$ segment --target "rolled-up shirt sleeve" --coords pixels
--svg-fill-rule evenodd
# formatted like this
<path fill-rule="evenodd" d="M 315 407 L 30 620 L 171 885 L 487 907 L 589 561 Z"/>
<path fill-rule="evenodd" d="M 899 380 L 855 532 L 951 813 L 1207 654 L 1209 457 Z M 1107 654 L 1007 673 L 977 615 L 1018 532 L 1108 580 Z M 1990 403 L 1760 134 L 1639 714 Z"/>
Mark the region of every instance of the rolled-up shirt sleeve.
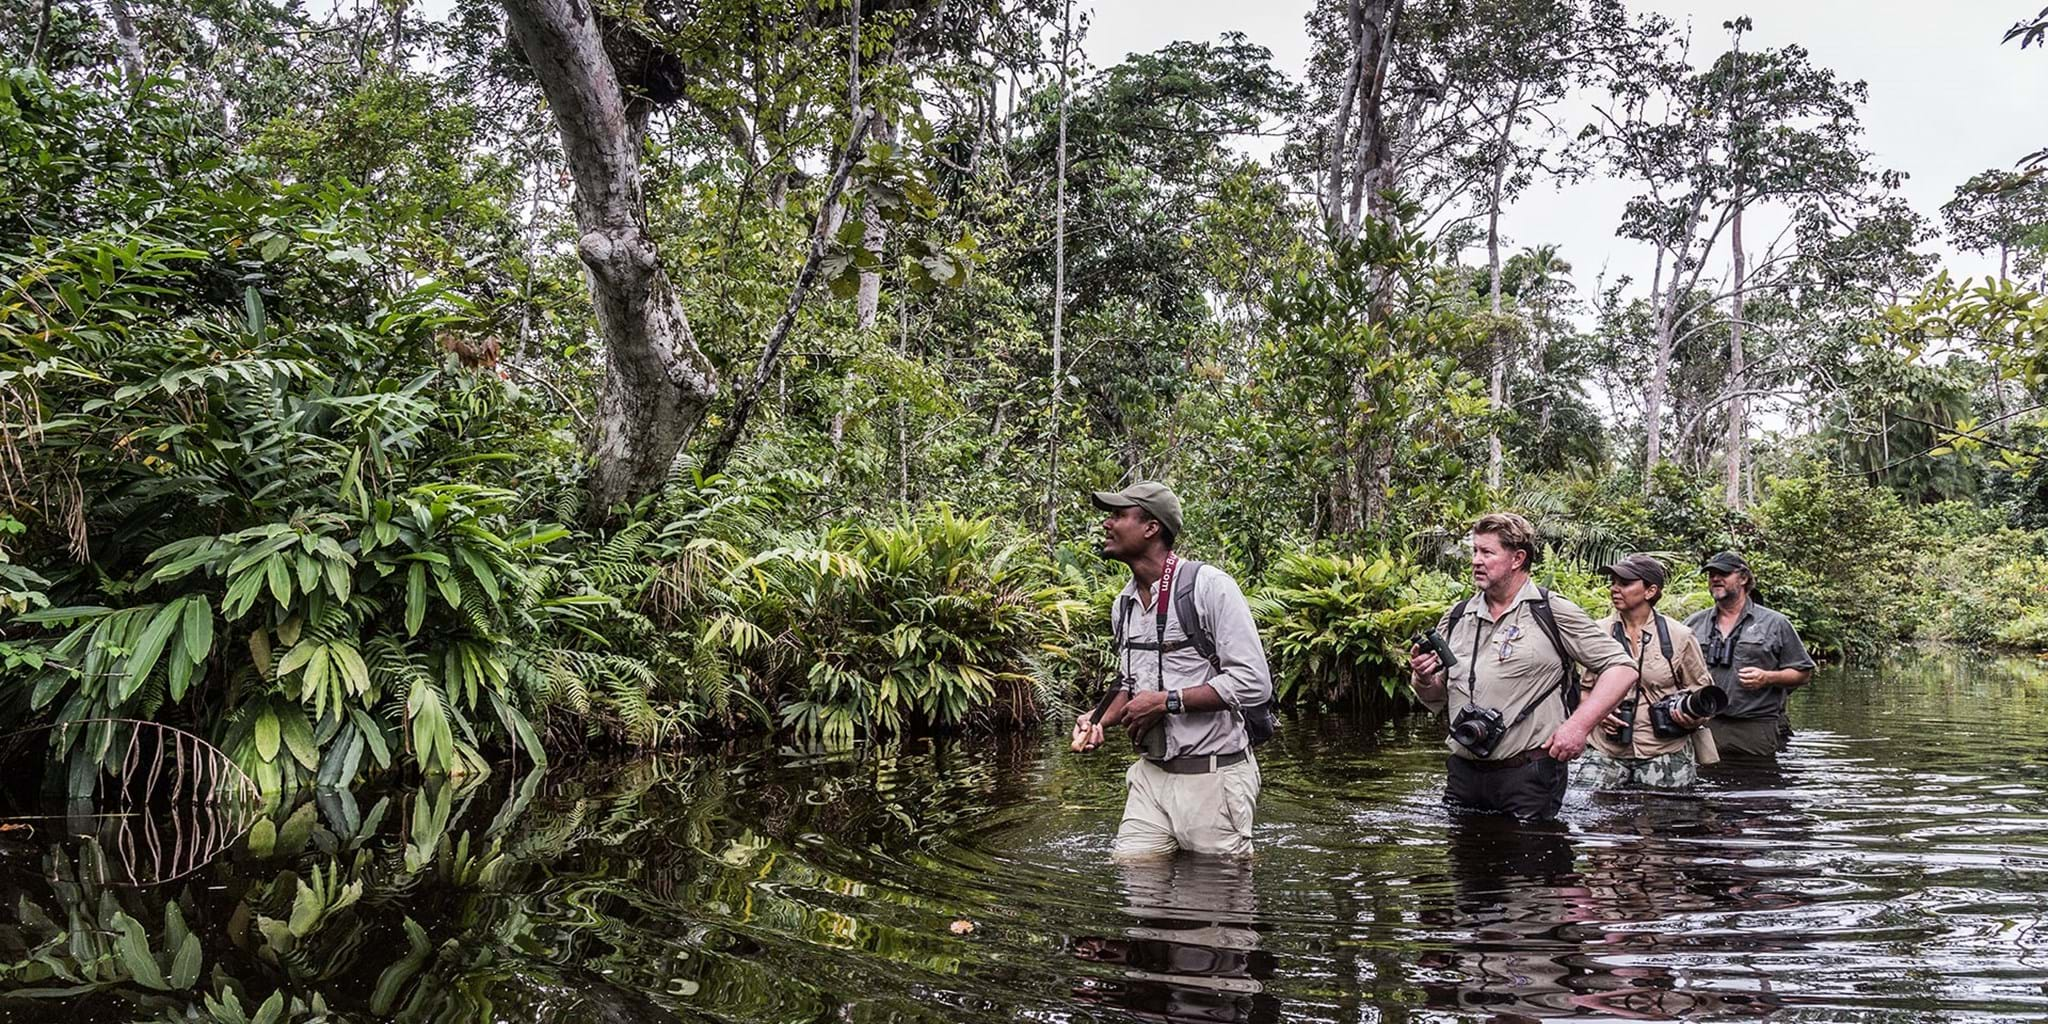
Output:
<path fill-rule="evenodd" d="M 1803 642 L 1787 617 L 1779 615 L 1774 617 L 1773 626 L 1776 634 L 1772 641 L 1779 669 L 1812 670 L 1817 664 L 1804 646 Z"/>
<path fill-rule="evenodd" d="M 1586 612 L 1574 603 L 1553 595 L 1551 602 L 1552 613 L 1571 658 L 1596 678 L 1607 669 L 1620 664 L 1634 668 L 1634 661 L 1622 643 L 1609 634 L 1602 631 Z"/>
<path fill-rule="evenodd" d="M 1252 613 L 1238 583 L 1224 572 L 1206 568 L 1199 580 L 1196 597 L 1203 622 L 1215 645 L 1219 672 L 1208 682 L 1225 704 L 1238 709 L 1270 701 L 1272 694 L 1271 674 Z"/>

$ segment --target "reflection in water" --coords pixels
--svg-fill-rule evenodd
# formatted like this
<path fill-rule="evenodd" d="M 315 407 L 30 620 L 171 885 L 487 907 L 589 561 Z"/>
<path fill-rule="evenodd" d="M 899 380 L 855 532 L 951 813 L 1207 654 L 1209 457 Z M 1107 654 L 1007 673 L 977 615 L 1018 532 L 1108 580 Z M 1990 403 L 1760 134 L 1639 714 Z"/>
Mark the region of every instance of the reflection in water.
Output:
<path fill-rule="evenodd" d="M 1077 989 L 1078 996 L 1119 1006 L 1141 1019 L 1183 1021 L 1278 1021 L 1278 1005 L 1265 991 L 1260 979 L 1272 976 L 1274 956 L 1260 949 L 1252 864 L 1240 859 L 1186 855 L 1115 864 L 1124 901 L 1122 910 L 1135 921 L 1118 938 L 1080 937 L 1072 945 L 1075 957 L 1123 967 L 1120 979 L 1108 982 L 1085 981 Z"/>
<path fill-rule="evenodd" d="M 2048 1017 L 2048 838 L 2047 672 L 2032 663 L 1921 662 L 1827 672 L 1793 702 L 1798 735 L 1778 762 L 1716 768 L 1693 794 L 1574 794 L 1556 828 L 1444 815 L 1440 736 L 1420 723 L 1300 722 L 1266 751 L 1258 856 L 1250 865 L 1191 858 L 1114 869 L 1107 858 L 1123 794 L 1119 763 L 1066 756 L 1062 737 L 1016 737 L 836 753 L 752 746 L 678 760 L 390 792 L 329 792 L 262 813 L 226 856 L 192 859 L 201 826 L 162 820 L 154 832 L 166 871 L 144 870 L 149 832 L 116 825 L 46 819 L 32 836 L 0 833 L 0 1021 L 235 1019 L 276 998 L 277 1021 L 635 1021 L 1426 1021 L 1557 1018 L 2004 1021 Z"/>

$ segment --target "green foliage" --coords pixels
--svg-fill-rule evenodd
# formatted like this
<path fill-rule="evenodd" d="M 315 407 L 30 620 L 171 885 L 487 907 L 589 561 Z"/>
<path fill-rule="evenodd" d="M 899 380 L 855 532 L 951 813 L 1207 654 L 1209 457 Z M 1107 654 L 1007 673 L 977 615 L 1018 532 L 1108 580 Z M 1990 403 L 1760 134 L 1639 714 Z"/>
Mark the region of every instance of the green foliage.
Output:
<path fill-rule="evenodd" d="M 1757 577 L 1759 599 L 1791 617 L 1810 649 L 1818 651 L 1880 651 L 1913 635 L 1915 623 L 1910 595 L 1916 529 L 1913 520 L 1893 493 L 1814 467 L 1805 476 L 1771 480 L 1769 495 L 1757 511 L 1760 530 L 1756 547 L 1747 554 Z"/>
<path fill-rule="evenodd" d="M 1392 698 L 1405 687 L 1407 652 L 1412 636 L 1438 619 L 1448 607 L 1443 584 L 1393 552 L 1370 555 L 1326 555 L 1303 552 L 1285 555 L 1275 564 L 1264 585 L 1251 599 L 1272 668 L 1276 701 L 1319 708 L 1378 695 Z"/>
<path fill-rule="evenodd" d="M 964 518 L 943 505 L 887 525 L 842 525 L 828 530 L 815 546 L 770 548 L 732 565 L 707 615 L 699 641 L 727 675 L 765 681 L 776 689 L 780 724 L 802 737 L 842 745 L 860 733 L 880 736 L 963 726 L 981 718 L 1027 722 L 1058 697 L 1063 684 L 1054 670 L 1083 605 L 1046 562 L 989 520 Z"/>

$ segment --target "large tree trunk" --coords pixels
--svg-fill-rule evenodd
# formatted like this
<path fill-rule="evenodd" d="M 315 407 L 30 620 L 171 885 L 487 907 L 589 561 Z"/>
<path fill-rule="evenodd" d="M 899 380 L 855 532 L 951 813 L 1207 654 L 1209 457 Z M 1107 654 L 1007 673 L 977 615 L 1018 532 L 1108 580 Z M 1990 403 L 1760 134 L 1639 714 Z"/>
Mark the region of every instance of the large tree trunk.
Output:
<path fill-rule="evenodd" d="M 648 115 L 625 98 L 590 5 L 582 0 L 504 0 L 514 38 L 525 53 L 556 116 L 564 153 L 576 186 L 573 206 L 580 234 L 576 248 L 587 272 L 596 318 L 605 342 L 606 372 L 591 438 L 590 511 L 601 517 L 616 503 L 631 501 L 659 487 L 718 387 L 717 372 L 699 348 L 647 227 L 639 155 Z"/>
<path fill-rule="evenodd" d="M 124 79 L 131 92 L 138 92 L 141 88 L 146 66 L 139 34 L 130 9 L 127 0 L 109 0 L 109 12 L 119 49 L 119 57 Z"/>
<path fill-rule="evenodd" d="M 1072 0 L 1068 0 L 1063 6 L 1057 122 L 1055 229 L 1055 282 L 1052 313 L 1051 374 L 1045 501 L 1048 545 L 1057 544 L 1059 535 L 1058 514 L 1059 465 L 1065 377 L 1063 337 L 1066 288 L 1065 238 L 1066 210 L 1065 190 L 1068 167 L 1068 128 L 1067 123 Z"/>
<path fill-rule="evenodd" d="M 1743 393 L 1746 387 L 1746 360 L 1743 345 L 1744 292 L 1746 268 L 1742 234 L 1743 212 L 1739 196 L 1731 222 L 1732 266 L 1732 321 L 1730 327 L 1730 369 L 1728 386 L 1730 391 L 1727 413 L 1729 422 L 1726 503 L 1730 509 L 1741 509 L 1743 498 L 1743 472 L 1746 459 L 1747 423 Z"/>
<path fill-rule="evenodd" d="M 1669 368 L 1673 345 L 1673 300 L 1662 299 L 1663 275 L 1668 248 L 1659 247 L 1651 291 L 1653 303 L 1662 301 L 1654 319 L 1655 331 L 1651 379 L 1645 394 L 1644 417 L 1645 445 L 1645 473 L 1642 487 L 1646 497 L 1652 488 L 1655 468 L 1663 457 L 1661 443 L 1661 425 L 1663 406 L 1668 384 Z M 1678 273 L 1674 263 L 1673 272 L 1673 286 L 1675 290 Z"/>
<path fill-rule="evenodd" d="M 1513 127 L 1524 88 L 1518 83 L 1502 122 L 1488 196 L 1488 254 L 1490 311 L 1492 315 L 1493 355 L 1490 397 L 1497 423 L 1489 429 L 1488 487 L 1498 489 L 1502 482 L 1504 455 L 1497 419 L 1505 412 L 1507 401 L 1507 377 L 1510 357 L 1508 333 L 1502 328 L 1502 268 L 1499 225 L 1502 209 L 1505 178 Z"/>
<path fill-rule="evenodd" d="M 1360 76 L 1359 70 L 1364 51 L 1359 0 L 1348 0 L 1345 29 L 1350 45 L 1350 56 L 1339 90 L 1339 100 L 1326 143 L 1325 156 L 1325 176 L 1323 203 L 1326 228 L 1333 235 L 1343 223 L 1342 208 L 1346 173 L 1347 141 Z"/>

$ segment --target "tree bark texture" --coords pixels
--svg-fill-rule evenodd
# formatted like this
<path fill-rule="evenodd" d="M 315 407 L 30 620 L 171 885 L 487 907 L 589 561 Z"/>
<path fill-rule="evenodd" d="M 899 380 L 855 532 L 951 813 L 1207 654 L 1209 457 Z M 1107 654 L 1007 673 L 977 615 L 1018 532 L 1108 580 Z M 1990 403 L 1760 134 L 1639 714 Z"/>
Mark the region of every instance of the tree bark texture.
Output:
<path fill-rule="evenodd" d="M 1507 377 L 1511 357 L 1508 334 L 1502 328 L 1502 268 L 1499 227 L 1511 136 L 1524 88 L 1518 83 L 1501 125 L 1488 193 L 1488 226 L 1487 231 L 1490 311 L 1493 318 L 1493 362 L 1490 386 L 1490 398 L 1496 418 L 1503 414 L 1507 406 Z M 1489 429 L 1487 482 L 1490 488 L 1498 489 L 1502 483 L 1504 455 L 1498 423 Z"/>
<path fill-rule="evenodd" d="M 1746 458 L 1747 424 L 1744 391 L 1746 384 L 1746 356 L 1743 345 L 1744 296 L 1746 263 L 1743 247 L 1743 211 L 1738 197 L 1731 224 L 1732 266 L 1732 320 L 1730 327 L 1729 402 L 1727 412 L 1729 422 L 1726 503 L 1730 509 L 1740 509 L 1743 502 L 1743 475 Z"/>
<path fill-rule="evenodd" d="M 1066 283 L 1065 246 L 1066 208 L 1065 193 L 1068 153 L 1067 121 L 1072 0 L 1063 5 L 1057 126 L 1055 227 L 1055 279 L 1052 328 L 1051 377 L 1045 500 L 1048 545 L 1058 542 L 1058 477 L 1065 376 L 1063 338 L 1065 291 Z"/>
<path fill-rule="evenodd" d="M 1387 180 L 1392 168 L 1392 126 L 1384 108 L 1397 28 L 1404 0 L 1352 0 L 1347 6 L 1346 36 L 1350 41 L 1351 53 L 1325 149 L 1324 214 L 1329 230 L 1358 233 L 1367 214 L 1378 216 L 1384 213 L 1383 193 L 1391 183 Z"/>
<path fill-rule="evenodd" d="M 624 97 L 589 0 L 504 0 L 514 38 L 525 53 L 556 116 L 565 156 L 575 183 L 573 207 L 579 230 L 578 253 L 587 273 L 596 318 L 605 343 L 606 372 L 591 437 L 590 511 L 601 516 L 616 503 L 634 500 L 658 488 L 719 387 L 716 369 L 699 349 L 647 226 L 640 162 L 646 115 Z"/>
<path fill-rule="evenodd" d="M 145 74 L 146 64 L 138 31 L 127 0 L 109 0 L 109 13 L 119 48 L 119 57 L 125 82 L 131 92 L 139 92 Z"/>
<path fill-rule="evenodd" d="M 1651 378 L 1645 396 L 1644 410 L 1645 460 L 1643 492 L 1647 497 L 1653 486 L 1655 468 L 1663 456 L 1661 445 L 1661 424 L 1665 394 L 1668 386 L 1669 368 L 1673 345 L 1672 323 L 1667 313 L 1672 303 L 1666 300 L 1654 319 L 1655 331 Z M 1664 269 L 1669 247 L 1659 247 L 1651 290 L 1653 304 L 1662 294 Z M 1674 287 L 1678 275 L 1675 264 L 1673 270 Z"/>

